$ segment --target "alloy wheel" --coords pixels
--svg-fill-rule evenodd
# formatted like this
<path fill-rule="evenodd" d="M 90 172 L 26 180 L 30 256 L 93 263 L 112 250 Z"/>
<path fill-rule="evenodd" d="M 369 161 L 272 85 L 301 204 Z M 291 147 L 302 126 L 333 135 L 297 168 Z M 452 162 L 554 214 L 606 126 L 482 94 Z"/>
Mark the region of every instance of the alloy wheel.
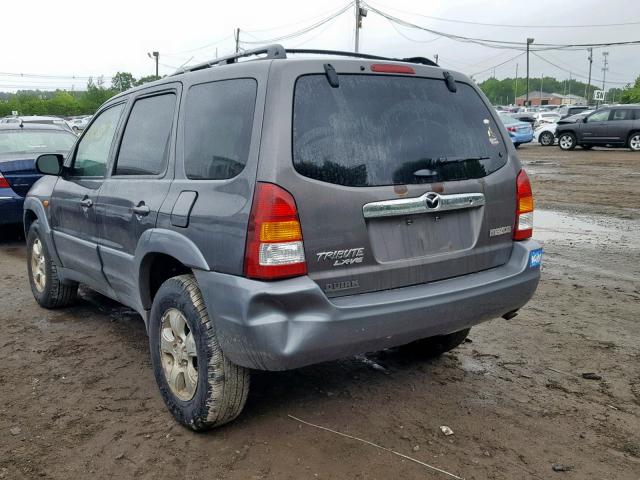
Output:
<path fill-rule="evenodd" d="M 629 141 L 629 146 L 632 150 L 636 151 L 640 151 L 640 133 L 637 133 L 632 136 Z"/>
<path fill-rule="evenodd" d="M 574 141 L 573 143 L 573 138 L 569 135 L 562 135 L 559 140 L 559 145 L 564 149 L 568 149 L 572 148 Z"/>
<path fill-rule="evenodd" d="M 198 380 L 197 357 L 197 351 L 194 337 L 187 324 L 185 316 L 178 310 L 170 307 L 163 315 L 161 320 L 160 349 L 162 365 L 165 378 L 173 394 L 182 401 L 188 401 L 192 399 L 196 392 Z"/>

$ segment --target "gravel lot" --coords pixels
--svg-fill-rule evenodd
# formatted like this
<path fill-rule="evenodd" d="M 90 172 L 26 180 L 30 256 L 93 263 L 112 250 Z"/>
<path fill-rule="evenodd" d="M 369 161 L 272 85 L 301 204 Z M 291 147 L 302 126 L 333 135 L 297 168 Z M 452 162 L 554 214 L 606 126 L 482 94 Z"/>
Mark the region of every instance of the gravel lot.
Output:
<path fill-rule="evenodd" d="M 374 442 L 466 479 L 640 479 L 640 155 L 624 150 L 564 151 L 531 145 L 519 149 L 534 185 L 537 204 L 535 236 L 545 243 L 543 281 L 534 299 L 513 321 L 495 320 L 472 330 L 469 343 L 435 361 L 427 361 L 388 351 L 281 373 L 256 373 L 245 412 L 235 423 L 205 434 L 195 434 L 177 425 L 164 407 L 153 378 L 142 320 L 133 311 L 84 289 L 76 307 L 51 312 L 37 307 L 27 284 L 24 242 L 6 230 L 0 243 L 0 333 L 0 478 L 72 478 L 289 479 L 312 478 L 326 479 L 455 478 L 373 447 L 293 420 L 289 415 Z M 446 424 L 455 434 L 446 437 L 439 429 Z"/>

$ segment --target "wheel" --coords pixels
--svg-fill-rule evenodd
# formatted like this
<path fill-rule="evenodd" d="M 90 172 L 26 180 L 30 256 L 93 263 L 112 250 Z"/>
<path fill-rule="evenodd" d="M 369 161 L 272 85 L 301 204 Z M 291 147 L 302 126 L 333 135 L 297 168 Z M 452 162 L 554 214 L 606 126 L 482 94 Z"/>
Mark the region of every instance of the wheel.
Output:
<path fill-rule="evenodd" d="M 520 146 L 520 143 L 514 143 L 514 146 L 517 150 Z"/>
<path fill-rule="evenodd" d="M 628 142 L 629 148 L 633 151 L 640 151 L 640 132 L 633 132 L 630 136 Z"/>
<path fill-rule="evenodd" d="M 589 150 L 593 148 L 593 146 L 591 145 L 581 145 L 581 148 L 585 150 Z"/>
<path fill-rule="evenodd" d="M 548 131 L 543 131 L 539 136 L 539 143 L 543 146 L 552 146 L 554 142 L 554 134 Z"/>
<path fill-rule="evenodd" d="M 63 282 L 59 279 L 56 266 L 41 235 L 39 223 L 36 219 L 31 225 L 27 235 L 27 267 L 30 286 L 34 297 L 40 306 L 47 308 L 63 307 L 72 304 L 76 298 L 78 286 L 76 282 Z"/>
<path fill-rule="evenodd" d="M 466 329 L 446 335 L 436 336 L 418 340 L 402 347 L 403 349 L 422 356 L 431 358 L 439 356 L 458 347 L 465 340 L 469 333 L 470 329 Z"/>
<path fill-rule="evenodd" d="M 149 320 L 149 337 L 152 363 L 157 384 L 166 405 L 177 421 L 194 430 L 201 431 L 222 425 L 236 418 L 242 410 L 246 401 L 249 388 L 249 370 L 232 363 L 226 358 L 219 345 L 213 323 L 208 314 L 199 288 L 193 275 L 180 275 L 163 282 L 154 299 Z"/>
<path fill-rule="evenodd" d="M 567 132 L 560 135 L 558 139 L 558 143 L 559 147 L 563 150 L 573 150 L 576 146 L 576 138 L 574 134 Z"/>

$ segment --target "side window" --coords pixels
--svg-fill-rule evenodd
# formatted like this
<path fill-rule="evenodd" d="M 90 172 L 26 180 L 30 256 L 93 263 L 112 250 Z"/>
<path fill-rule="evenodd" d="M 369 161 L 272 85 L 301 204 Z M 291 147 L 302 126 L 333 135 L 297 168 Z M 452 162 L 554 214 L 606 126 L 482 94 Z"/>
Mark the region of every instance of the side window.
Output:
<path fill-rule="evenodd" d="M 631 113 L 633 113 L 629 110 L 623 109 L 615 109 L 617 110 L 613 110 L 613 114 L 611 120 L 614 121 L 630 120 L 632 117 Z"/>
<path fill-rule="evenodd" d="M 140 99 L 135 102 L 125 128 L 116 163 L 114 175 L 156 175 L 163 172 L 169 155 L 169 149 L 176 102 L 176 94 L 170 93 Z"/>
<path fill-rule="evenodd" d="M 109 153 L 120 116 L 124 108 L 124 104 L 120 104 L 109 108 L 101 113 L 87 131 L 77 147 L 74 160 L 70 174 L 75 177 L 104 177 Z"/>
<path fill-rule="evenodd" d="M 186 103 L 184 164 L 187 177 L 193 179 L 227 179 L 238 175 L 243 169 L 247 161 L 250 146 L 257 89 L 257 82 L 252 79 L 234 79 L 201 84 L 193 86 L 188 91 Z"/>
<path fill-rule="evenodd" d="M 588 123 L 597 122 L 607 121 L 609 117 L 610 112 L 611 111 L 607 109 L 605 110 L 597 111 L 589 116 L 588 118 L 587 116 L 587 121 Z"/>

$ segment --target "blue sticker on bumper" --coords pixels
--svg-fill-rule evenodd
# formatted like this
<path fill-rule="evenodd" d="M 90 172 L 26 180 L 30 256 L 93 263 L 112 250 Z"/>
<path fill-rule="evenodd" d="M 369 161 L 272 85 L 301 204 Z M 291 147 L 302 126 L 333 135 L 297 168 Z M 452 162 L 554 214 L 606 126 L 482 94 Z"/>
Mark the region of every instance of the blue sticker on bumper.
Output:
<path fill-rule="evenodd" d="M 540 249 L 542 248 L 531 251 L 529 255 L 529 267 L 532 268 L 538 268 L 541 266 L 542 260 L 543 249 Z"/>

